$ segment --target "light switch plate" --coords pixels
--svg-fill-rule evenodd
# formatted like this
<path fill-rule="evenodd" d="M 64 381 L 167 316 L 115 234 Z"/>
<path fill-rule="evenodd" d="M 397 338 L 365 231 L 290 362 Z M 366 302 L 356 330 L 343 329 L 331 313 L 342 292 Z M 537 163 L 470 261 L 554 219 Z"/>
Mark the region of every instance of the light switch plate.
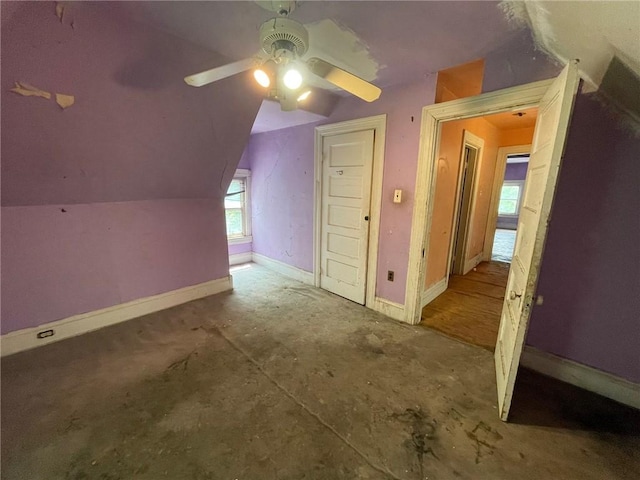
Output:
<path fill-rule="evenodd" d="M 396 203 L 401 203 L 402 199 L 402 191 L 401 189 L 397 189 L 394 191 L 394 195 L 393 202 Z"/>

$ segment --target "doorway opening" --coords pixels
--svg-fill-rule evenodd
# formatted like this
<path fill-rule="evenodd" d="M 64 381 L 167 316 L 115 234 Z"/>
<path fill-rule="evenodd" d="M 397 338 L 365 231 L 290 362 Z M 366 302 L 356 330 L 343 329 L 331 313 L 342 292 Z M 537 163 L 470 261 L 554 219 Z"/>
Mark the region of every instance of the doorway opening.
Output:
<path fill-rule="evenodd" d="M 496 195 L 497 211 L 492 213 L 496 217 L 493 237 L 493 243 L 491 247 L 491 260 L 500 262 L 511 263 L 515 244 L 520 210 L 525 192 L 525 185 L 530 153 L 530 144 L 519 148 L 501 149 L 498 153 L 498 161 L 500 169 L 496 168 Z M 519 153 L 509 153 L 517 149 Z M 488 230 L 487 237 L 492 233 Z"/>
<path fill-rule="evenodd" d="M 500 320 L 494 358 L 500 419 L 507 421 L 508 416 L 532 307 L 538 300 L 535 295 L 553 201 L 571 115 L 579 81 L 577 61 L 573 61 L 553 80 L 534 83 L 424 108 L 422 118 L 423 133 L 421 141 L 417 178 L 427 186 L 423 191 L 417 188 L 412 225 L 412 237 L 410 246 L 408 284 L 415 287 L 406 291 L 406 318 L 412 323 L 419 323 L 423 308 L 447 288 L 449 276 L 439 279 L 437 275 L 432 288 L 427 281 L 435 279 L 427 273 L 433 265 L 427 261 L 433 246 L 442 243 L 430 238 L 437 231 L 433 222 L 439 210 L 434 208 L 438 189 L 437 184 L 442 172 L 449 169 L 445 157 L 439 153 L 444 143 L 444 128 L 458 121 L 469 121 L 484 115 L 509 112 L 515 114 L 527 108 L 538 108 L 538 116 L 534 129 L 526 191 L 521 211 L 512 264 L 508 271 L 506 292 L 500 314 Z M 444 266 L 450 265 L 447 257 Z"/>
<path fill-rule="evenodd" d="M 514 173 L 511 163 L 520 170 L 525 163 L 517 163 L 528 157 L 530 144 L 533 138 L 538 109 L 534 107 L 521 112 L 505 112 L 443 123 L 438 148 L 438 168 L 435 179 L 436 187 L 426 266 L 425 291 L 428 296 L 421 313 L 421 324 L 453 338 L 491 350 L 495 348 L 517 225 L 517 216 L 523 191 L 524 180 L 505 184 L 505 180 L 521 176 L 519 171 Z M 505 259 L 494 256 L 503 249 L 505 253 Z M 441 260 L 448 254 L 448 265 Z M 501 228 L 512 225 L 512 230 Z M 511 200 L 516 192 L 516 202 Z"/>
<path fill-rule="evenodd" d="M 454 212 L 454 226 L 452 236 L 450 272 L 464 275 L 468 271 L 466 258 L 466 253 L 468 249 L 471 226 L 471 221 L 475 212 L 478 181 L 477 171 L 484 146 L 484 140 L 464 129 L 461 160 L 460 159 L 457 203 L 457 207 Z"/>

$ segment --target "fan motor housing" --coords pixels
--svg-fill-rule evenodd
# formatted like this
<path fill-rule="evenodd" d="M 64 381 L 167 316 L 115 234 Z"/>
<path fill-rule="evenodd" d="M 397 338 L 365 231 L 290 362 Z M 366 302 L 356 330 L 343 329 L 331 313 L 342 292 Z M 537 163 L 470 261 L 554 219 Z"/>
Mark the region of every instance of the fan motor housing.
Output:
<path fill-rule="evenodd" d="M 308 33 L 305 27 L 300 23 L 294 20 L 284 17 L 280 17 L 271 19 L 263 23 L 260 28 L 260 43 L 264 52 L 271 56 L 276 44 L 280 49 L 282 45 L 286 45 L 295 50 L 295 55 L 302 56 L 308 50 L 309 42 Z"/>

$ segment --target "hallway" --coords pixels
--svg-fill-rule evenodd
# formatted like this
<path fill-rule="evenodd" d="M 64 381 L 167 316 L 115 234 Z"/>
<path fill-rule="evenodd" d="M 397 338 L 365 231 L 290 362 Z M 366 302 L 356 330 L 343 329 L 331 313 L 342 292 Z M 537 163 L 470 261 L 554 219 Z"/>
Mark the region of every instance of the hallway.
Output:
<path fill-rule="evenodd" d="M 484 348 L 493 352 L 495 347 L 506 285 L 510 265 L 504 262 L 483 262 L 466 275 L 451 275 L 447 290 L 423 308 L 421 324 L 441 332 L 450 337 Z"/>

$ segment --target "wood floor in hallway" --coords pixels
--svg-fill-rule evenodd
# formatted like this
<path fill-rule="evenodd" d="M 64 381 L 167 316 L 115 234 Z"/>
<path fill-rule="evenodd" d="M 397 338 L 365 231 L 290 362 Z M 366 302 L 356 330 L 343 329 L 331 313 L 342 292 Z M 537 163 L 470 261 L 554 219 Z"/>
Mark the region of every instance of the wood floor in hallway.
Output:
<path fill-rule="evenodd" d="M 480 263 L 476 268 L 464 276 L 454 275 L 450 276 L 448 289 L 423 309 L 421 325 L 427 326 L 459 340 L 493 351 L 495 346 L 506 285 L 510 265 L 506 263 L 493 261 Z"/>

